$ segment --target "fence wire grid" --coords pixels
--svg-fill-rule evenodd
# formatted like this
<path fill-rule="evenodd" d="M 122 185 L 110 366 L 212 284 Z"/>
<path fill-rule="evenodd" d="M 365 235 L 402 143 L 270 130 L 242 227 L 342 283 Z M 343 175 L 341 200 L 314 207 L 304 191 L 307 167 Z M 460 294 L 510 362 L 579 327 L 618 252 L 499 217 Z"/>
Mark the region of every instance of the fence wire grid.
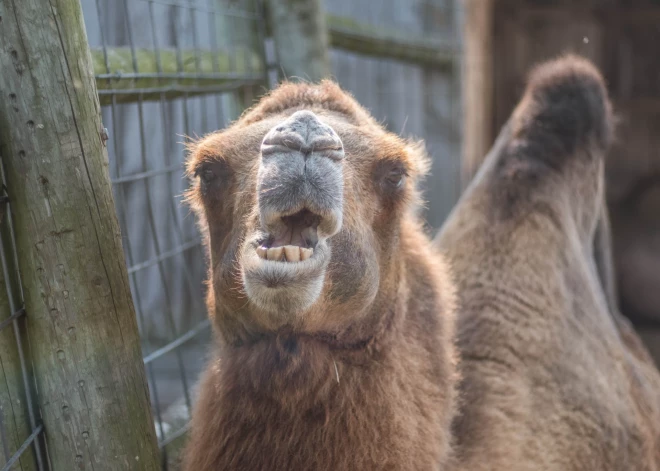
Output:
<path fill-rule="evenodd" d="M 266 88 L 262 3 L 258 0 L 93 0 L 82 2 L 95 70 L 104 124 L 107 128 L 111 178 L 140 333 L 157 435 L 164 469 L 176 467 L 178 451 L 186 433 L 194 396 L 194 385 L 205 362 L 211 332 L 204 302 L 205 259 L 195 221 L 180 197 L 188 185 L 184 177 L 185 141 L 225 127 Z"/>

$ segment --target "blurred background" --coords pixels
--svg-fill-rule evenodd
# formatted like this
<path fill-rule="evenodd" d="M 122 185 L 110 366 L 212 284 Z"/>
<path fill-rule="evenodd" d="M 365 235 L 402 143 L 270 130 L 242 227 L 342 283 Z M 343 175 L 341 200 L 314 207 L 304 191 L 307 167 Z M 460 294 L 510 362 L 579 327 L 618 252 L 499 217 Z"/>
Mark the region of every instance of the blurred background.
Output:
<path fill-rule="evenodd" d="M 171 461 L 184 434 L 197 378 L 204 365 L 211 337 L 204 305 L 205 260 L 194 219 L 181 200 L 187 184 L 183 174 L 185 136 L 199 136 L 225 127 L 264 93 L 284 78 L 314 80 L 326 76 L 335 79 L 392 132 L 425 140 L 434 164 L 424 186 L 427 204 L 424 214 L 430 234 L 440 227 L 520 97 L 527 72 L 534 64 L 569 51 L 588 57 L 604 72 L 620 123 L 617 142 L 607 158 L 607 184 L 621 307 L 660 361 L 660 17 L 660 0 L 322 0 L 81 0 L 107 132 L 111 174 L 131 284 L 138 317 L 158 435 L 165 462 Z"/>

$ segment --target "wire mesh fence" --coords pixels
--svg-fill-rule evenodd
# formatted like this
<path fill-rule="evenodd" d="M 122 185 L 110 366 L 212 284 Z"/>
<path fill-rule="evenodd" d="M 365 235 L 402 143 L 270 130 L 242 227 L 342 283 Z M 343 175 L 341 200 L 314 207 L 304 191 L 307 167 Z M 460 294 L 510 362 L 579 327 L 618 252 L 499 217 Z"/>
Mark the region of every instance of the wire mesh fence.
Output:
<path fill-rule="evenodd" d="M 82 2 L 96 74 L 103 119 L 107 129 L 110 172 L 139 327 L 156 428 L 164 466 L 173 461 L 186 430 L 194 395 L 193 386 L 205 361 L 210 335 L 204 302 L 205 260 L 195 222 L 180 198 L 187 185 L 183 170 L 186 139 L 224 128 L 263 91 L 265 82 L 264 31 L 262 5 L 258 0 L 230 1 L 208 0 L 150 0 L 126 1 L 95 0 Z"/>

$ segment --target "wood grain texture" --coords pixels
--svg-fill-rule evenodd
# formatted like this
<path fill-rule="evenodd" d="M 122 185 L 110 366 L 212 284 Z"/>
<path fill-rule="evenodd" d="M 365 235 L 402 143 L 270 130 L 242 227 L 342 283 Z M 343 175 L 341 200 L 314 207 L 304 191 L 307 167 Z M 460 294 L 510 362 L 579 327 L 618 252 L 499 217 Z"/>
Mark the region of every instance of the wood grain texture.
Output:
<path fill-rule="evenodd" d="M 12 205 L 27 320 L 27 329 L 38 394 L 38 404 L 45 428 L 46 441 L 53 470 L 91 469 L 98 470 L 159 469 L 158 456 L 139 339 L 107 168 L 107 156 L 101 136 L 102 126 L 93 70 L 79 0 L 7 0 L 0 3 L 0 142 Z"/>

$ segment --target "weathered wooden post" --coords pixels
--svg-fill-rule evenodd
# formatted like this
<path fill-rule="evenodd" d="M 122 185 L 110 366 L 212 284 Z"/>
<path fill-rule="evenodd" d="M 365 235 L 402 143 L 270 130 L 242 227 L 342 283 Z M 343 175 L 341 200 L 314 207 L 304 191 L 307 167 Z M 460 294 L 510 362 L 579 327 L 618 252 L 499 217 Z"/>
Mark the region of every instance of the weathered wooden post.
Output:
<path fill-rule="evenodd" d="M 97 470 L 158 470 L 158 454 L 138 334 L 107 168 L 108 163 L 93 70 L 79 0 L 22 0 L 0 2 L 0 149 L 6 172 L 8 193 L 11 200 L 30 348 L 50 463 L 54 470 L 92 469 Z"/>
<path fill-rule="evenodd" d="M 463 35 L 464 39 L 464 75 L 463 100 L 464 106 L 463 123 L 462 182 L 464 187 L 468 184 L 476 172 L 493 141 L 493 56 L 493 0 L 464 0 L 465 20 Z"/>
<path fill-rule="evenodd" d="M 273 37 L 278 61 L 285 78 L 291 80 L 302 80 L 314 82 L 329 77 L 331 72 L 328 54 L 328 30 L 320 0 L 269 0 L 267 4 L 269 13 L 269 22 Z"/>

